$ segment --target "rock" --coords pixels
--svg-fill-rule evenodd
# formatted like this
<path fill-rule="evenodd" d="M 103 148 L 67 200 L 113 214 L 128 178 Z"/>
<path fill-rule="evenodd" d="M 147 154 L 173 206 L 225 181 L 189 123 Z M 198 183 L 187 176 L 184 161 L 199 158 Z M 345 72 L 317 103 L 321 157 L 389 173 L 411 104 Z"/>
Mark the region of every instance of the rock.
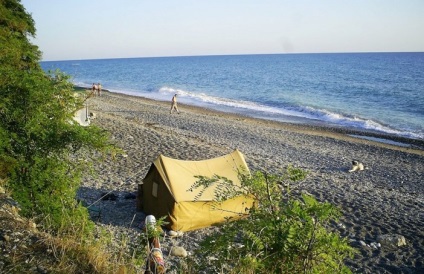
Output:
<path fill-rule="evenodd" d="M 178 257 L 183 257 L 183 258 L 188 256 L 188 254 L 186 250 L 183 247 L 175 246 L 171 248 L 171 250 L 170 255 Z"/>
<path fill-rule="evenodd" d="M 11 206 L 11 214 L 12 212 L 14 216 L 19 216 L 19 214 L 20 208 L 15 206 Z M 19 218 L 21 221 L 23 220 Z"/>
<path fill-rule="evenodd" d="M 169 235 L 167 236 L 174 237 L 179 237 L 183 236 L 183 232 L 179 231 L 177 231 L 169 230 L 167 234 Z"/>
<path fill-rule="evenodd" d="M 378 243 L 374 242 L 373 242 L 369 245 L 374 249 L 378 249 L 379 248 L 378 244 L 379 245 Z"/>
<path fill-rule="evenodd" d="M 28 220 L 28 226 L 30 230 L 35 231 L 37 230 L 37 226 L 36 223 L 31 220 Z"/>
<path fill-rule="evenodd" d="M 367 245 L 364 241 L 360 240 L 359 243 L 361 246 L 367 246 Z"/>
<path fill-rule="evenodd" d="M 404 236 L 396 234 L 387 234 L 383 235 L 379 235 L 377 238 L 378 243 L 382 244 L 381 245 L 381 246 L 391 248 L 397 248 L 403 246 L 404 246 L 407 244 Z"/>
<path fill-rule="evenodd" d="M 176 237 L 178 234 L 176 231 L 170 230 L 167 232 L 168 236 L 172 237 Z"/>
<path fill-rule="evenodd" d="M 243 248 L 246 246 L 240 243 L 234 243 L 233 246 L 234 248 L 239 249 Z"/>
<path fill-rule="evenodd" d="M 48 273 L 47 269 L 46 271 L 43 266 L 38 266 L 36 267 L 37 273 L 39 273 L 43 274 Z"/>
<path fill-rule="evenodd" d="M 2 234 L 2 238 L 1 236 L 0 240 L 5 240 L 3 241 L 9 242 L 10 241 L 10 237 L 9 236 L 4 234 L 3 236 Z"/>

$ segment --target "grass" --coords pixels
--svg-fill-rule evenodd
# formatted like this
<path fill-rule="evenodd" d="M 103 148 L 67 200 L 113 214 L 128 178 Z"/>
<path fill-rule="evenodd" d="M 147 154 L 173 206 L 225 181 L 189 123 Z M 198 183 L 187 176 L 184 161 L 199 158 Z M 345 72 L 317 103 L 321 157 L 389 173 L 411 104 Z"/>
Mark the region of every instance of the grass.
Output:
<path fill-rule="evenodd" d="M 32 221 L 20 216 L 7 194 L 0 194 L 0 273 L 18 274 L 23 273 L 56 273 L 60 274 L 79 273 L 105 274 L 112 273 L 132 274 L 137 273 L 143 268 L 147 253 L 145 246 L 141 240 L 135 243 L 131 242 L 129 236 L 125 234 L 116 235 L 106 228 L 90 228 L 94 225 L 87 217 L 84 222 L 76 222 L 64 216 L 62 228 L 53 232 L 47 227 L 43 227 L 39 224 L 36 230 Z M 49 226 L 47 221 L 45 226 Z"/>

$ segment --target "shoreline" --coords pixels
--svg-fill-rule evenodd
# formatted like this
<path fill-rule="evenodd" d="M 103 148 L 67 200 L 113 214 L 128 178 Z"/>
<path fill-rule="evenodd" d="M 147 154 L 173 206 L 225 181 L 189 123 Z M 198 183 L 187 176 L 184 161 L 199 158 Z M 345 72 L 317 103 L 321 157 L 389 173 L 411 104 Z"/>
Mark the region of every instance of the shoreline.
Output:
<path fill-rule="evenodd" d="M 217 115 L 232 117 L 236 119 L 248 119 L 265 123 L 290 128 L 297 131 L 325 136 L 344 139 L 345 138 L 357 140 L 359 142 L 369 142 L 376 145 L 380 145 L 384 147 L 398 149 L 402 151 L 424 155 L 424 140 L 421 140 L 372 130 L 352 128 L 348 128 L 343 126 L 332 125 L 328 125 L 324 122 L 318 121 L 314 123 L 313 120 L 304 119 L 300 119 L 301 122 L 278 121 L 262 118 L 258 118 L 236 113 L 222 111 L 193 105 L 189 105 L 182 103 L 178 103 L 179 106 L 192 111 L 203 113 L 204 112 L 214 113 Z M 169 105 L 169 102 L 165 101 L 161 101 L 140 96 L 116 92 L 112 92 L 104 88 L 103 92 L 136 99 L 139 98 L 146 101 L 161 104 Z M 80 90 L 87 90 L 85 87 L 76 87 Z M 309 121 L 311 123 L 305 122 L 302 121 Z"/>
<path fill-rule="evenodd" d="M 359 138 L 350 134 L 363 136 L 368 133 L 315 126 L 291 124 L 253 118 L 191 106 L 179 104 L 180 114 L 169 114 L 171 103 L 106 91 L 101 96 L 88 99 L 89 110 L 96 114 L 93 124 L 109 131 L 113 141 L 124 150 L 125 156 L 94 163 L 98 176 L 86 175 L 78 195 L 89 204 L 96 202 L 104 193 L 113 192 L 117 200 L 100 200 L 97 205 L 104 210 L 101 220 L 96 221 L 96 225 L 136 237 L 142 232 L 139 225 L 144 219 L 144 213 L 136 211 L 135 201 L 125 197 L 136 195 L 138 187 L 154 160 L 161 154 L 172 158 L 186 160 L 202 160 L 224 155 L 236 148 L 242 152 L 251 171 L 262 171 L 279 174 L 288 164 L 308 171 L 308 178 L 298 186 L 297 191 L 312 195 L 319 201 L 334 204 L 342 211 L 342 217 L 332 228 L 348 239 L 351 245 L 358 248 L 359 254 L 346 262 L 354 273 L 419 273 L 424 270 L 424 216 L 424 181 L 424 151 L 413 141 L 390 137 L 394 141 L 410 142 L 414 147 L 410 148 Z M 172 245 L 180 245 L 190 252 L 194 249 L 193 239 L 201 239 L 208 229 L 188 233 L 179 240 L 165 238 L 163 242 L 164 254 L 168 254 Z M 379 235 L 404 235 L 407 246 L 391 249 L 373 247 Z M 351 160 L 359 160 L 367 167 L 364 171 L 350 173 Z M 167 255 L 164 260 L 171 260 Z"/>
<path fill-rule="evenodd" d="M 252 117 L 236 113 L 227 112 L 196 106 L 178 103 L 185 109 L 199 109 L 196 111 L 203 112 L 215 113 L 218 115 L 233 117 L 236 119 L 247 119 L 261 123 L 268 124 L 273 124 L 291 129 L 292 130 L 314 135 L 332 137 L 338 139 L 354 139 L 361 143 L 366 142 L 376 145 L 399 150 L 411 153 L 415 153 L 420 155 L 424 155 L 424 140 L 415 139 L 371 130 L 350 128 L 334 125 L 327 125 L 323 122 L 312 123 L 302 122 L 297 123 L 293 122 L 278 121 Z M 138 96 L 119 94 L 120 95 L 128 96 L 168 104 L 168 102 L 156 100 Z"/>
<path fill-rule="evenodd" d="M 419 139 L 392 134 L 370 129 L 351 128 L 340 125 L 328 123 L 323 121 L 313 120 L 305 118 L 288 116 L 282 121 L 245 115 L 241 113 L 230 112 L 199 106 L 185 104 L 180 102 L 177 104 L 183 106 L 186 108 L 190 108 L 219 113 L 226 115 L 235 116 L 267 122 L 273 122 L 278 124 L 289 125 L 300 127 L 310 128 L 312 130 L 326 131 L 350 135 L 354 137 L 367 140 L 391 145 L 420 150 L 424 150 L 424 139 Z M 141 96 L 133 94 L 129 94 L 107 90 L 103 88 L 103 92 L 137 98 L 141 98 L 145 100 L 150 100 L 155 102 L 168 104 L 168 101 L 162 101 Z M 77 90 L 83 91 L 87 90 L 87 87 L 75 86 Z"/>

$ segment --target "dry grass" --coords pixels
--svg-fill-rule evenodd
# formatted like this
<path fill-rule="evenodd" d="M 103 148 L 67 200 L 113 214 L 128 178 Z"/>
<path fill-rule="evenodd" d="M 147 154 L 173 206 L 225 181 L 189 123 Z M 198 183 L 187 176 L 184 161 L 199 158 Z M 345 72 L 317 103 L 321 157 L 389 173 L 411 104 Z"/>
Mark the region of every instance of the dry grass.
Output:
<path fill-rule="evenodd" d="M 51 267 L 50 271 L 57 273 L 107 273 L 108 263 L 110 260 L 110 255 L 102 249 L 101 245 L 97 244 L 83 244 L 78 240 L 53 237 L 48 237 L 38 244 L 47 248 L 47 249 L 57 261 L 57 264 Z"/>
<path fill-rule="evenodd" d="M 21 217 L 15 203 L 10 197 L 3 193 L 0 197 L 0 273 L 67 273 L 99 273 L 104 274 L 113 273 L 132 274 L 141 269 L 146 256 L 143 248 L 138 252 L 128 252 L 129 239 L 125 237 L 119 238 L 118 244 L 109 231 L 103 231 L 97 235 L 84 233 L 84 226 L 89 224 L 89 220 L 83 226 L 73 223 L 64 223 L 63 230 L 51 234 L 39 231 L 31 220 Z"/>

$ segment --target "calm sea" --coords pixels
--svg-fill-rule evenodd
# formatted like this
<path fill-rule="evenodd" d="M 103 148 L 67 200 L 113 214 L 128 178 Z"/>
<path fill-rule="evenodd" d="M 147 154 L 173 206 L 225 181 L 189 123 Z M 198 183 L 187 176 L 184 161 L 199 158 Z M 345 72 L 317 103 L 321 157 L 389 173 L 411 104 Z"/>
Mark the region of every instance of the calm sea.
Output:
<path fill-rule="evenodd" d="M 424 53 L 347 53 L 345 54 L 301 54 L 177 57 L 115 59 L 61 61 L 48 61 L 40 63 L 45 70 L 53 70 L 58 69 L 72 76 L 72 81 L 77 85 L 89 87 L 94 83 L 100 82 L 105 89 L 115 92 L 169 101 L 174 93 L 179 94 L 179 101 L 183 103 L 273 120 L 315 124 L 333 125 L 355 129 L 364 129 L 417 139 L 424 139 Z"/>

